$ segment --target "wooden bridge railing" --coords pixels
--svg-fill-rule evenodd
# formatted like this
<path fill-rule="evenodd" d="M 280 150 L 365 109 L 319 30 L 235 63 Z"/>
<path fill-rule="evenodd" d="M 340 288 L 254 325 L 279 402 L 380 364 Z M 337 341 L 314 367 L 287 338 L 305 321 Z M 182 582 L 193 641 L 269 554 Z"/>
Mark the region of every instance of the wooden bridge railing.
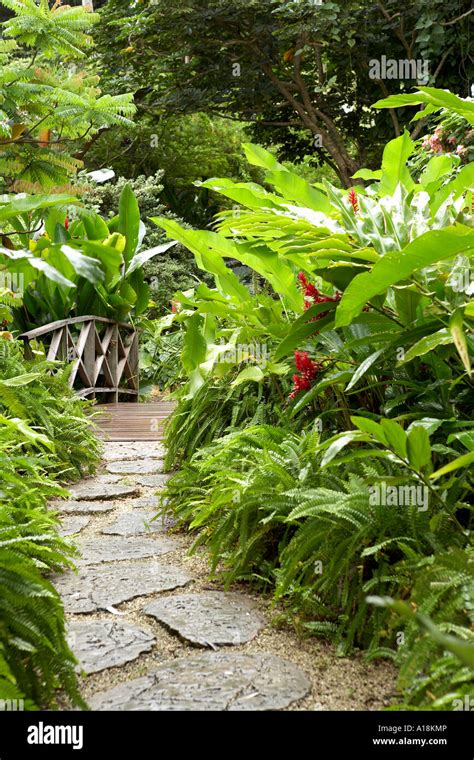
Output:
<path fill-rule="evenodd" d="M 134 401 L 138 401 L 139 385 L 139 373 L 138 336 L 134 328 L 129 324 L 95 316 L 82 316 L 74 318 L 56 321 L 24 333 L 19 336 L 25 343 L 25 353 L 27 357 L 32 357 L 31 341 L 47 339 L 47 360 L 60 360 L 74 363 L 69 382 L 70 386 L 76 389 L 78 395 L 96 398 L 97 394 L 108 394 L 105 399 L 109 402 L 117 402 L 120 394 L 126 394 Z"/>

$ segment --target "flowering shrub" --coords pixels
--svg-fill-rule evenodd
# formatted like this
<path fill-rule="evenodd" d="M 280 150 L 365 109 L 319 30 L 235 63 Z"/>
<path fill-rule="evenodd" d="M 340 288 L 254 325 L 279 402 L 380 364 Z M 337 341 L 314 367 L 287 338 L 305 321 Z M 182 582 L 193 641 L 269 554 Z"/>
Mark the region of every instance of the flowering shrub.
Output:
<path fill-rule="evenodd" d="M 467 152 L 467 148 L 459 142 L 454 134 L 448 135 L 448 133 L 444 131 L 442 127 L 437 127 L 432 135 L 428 135 L 423 139 L 422 146 L 425 150 L 431 151 L 437 154 L 451 152 L 455 151 L 457 155 L 462 156 Z"/>

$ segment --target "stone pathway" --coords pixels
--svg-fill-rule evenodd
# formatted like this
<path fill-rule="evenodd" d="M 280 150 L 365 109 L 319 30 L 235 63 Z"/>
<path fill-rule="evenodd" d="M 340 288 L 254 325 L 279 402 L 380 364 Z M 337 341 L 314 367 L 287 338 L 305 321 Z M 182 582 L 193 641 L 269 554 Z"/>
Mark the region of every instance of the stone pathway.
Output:
<path fill-rule="evenodd" d="M 150 522 L 156 513 L 157 493 L 168 477 L 162 473 L 162 445 L 152 442 L 106 442 L 102 473 L 71 488 L 71 500 L 51 504 L 61 514 L 61 532 L 79 548 L 78 573 L 70 571 L 54 579 L 68 615 L 68 641 L 79 660 L 83 696 L 94 710 L 263 710 L 380 709 L 388 704 L 394 692 L 395 670 L 387 663 L 367 663 L 359 657 L 338 659 L 332 647 L 317 640 L 299 638 L 293 629 L 275 629 L 269 601 L 237 586 L 226 593 L 216 581 L 210 582 L 205 551 L 190 557 L 187 551 L 192 539 L 186 534 L 172 532 L 172 520 Z"/>

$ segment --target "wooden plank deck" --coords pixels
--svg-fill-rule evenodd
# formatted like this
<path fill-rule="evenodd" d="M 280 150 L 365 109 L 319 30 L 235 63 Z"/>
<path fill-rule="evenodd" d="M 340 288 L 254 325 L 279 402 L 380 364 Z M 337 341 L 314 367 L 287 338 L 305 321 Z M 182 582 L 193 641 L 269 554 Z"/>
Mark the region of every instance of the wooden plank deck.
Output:
<path fill-rule="evenodd" d="M 93 412 L 100 412 L 100 416 L 95 416 L 95 422 L 99 430 L 99 434 L 104 440 L 117 441 L 158 441 L 163 439 L 163 426 L 166 419 L 175 407 L 175 402 L 158 401 L 149 403 L 121 403 L 97 405 L 93 407 Z"/>

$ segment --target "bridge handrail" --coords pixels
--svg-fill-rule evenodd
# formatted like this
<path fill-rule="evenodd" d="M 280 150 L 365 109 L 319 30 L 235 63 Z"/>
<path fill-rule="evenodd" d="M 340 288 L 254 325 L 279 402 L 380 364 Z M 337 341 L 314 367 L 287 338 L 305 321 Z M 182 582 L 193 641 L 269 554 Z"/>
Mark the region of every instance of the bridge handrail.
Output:
<path fill-rule="evenodd" d="M 133 325 L 108 318 L 92 315 L 86 315 L 56 321 L 23 333 L 19 337 L 25 343 L 25 355 L 30 358 L 34 355 L 29 342 L 45 336 L 52 336 L 46 340 L 48 344 L 47 359 L 51 361 L 59 360 L 68 362 L 74 365 L 69 376 L 69 385 L 80 395 L 96 398 L 97 394 L 106 394 L 111 402 L 118 402 L 121 393 L 138 402 L 139 388 L 139 358 L 138 335 Z M 79 324 L 79 333 L 71 328 Z M 105 324 L 105 329 L 99 326 Z"/>

